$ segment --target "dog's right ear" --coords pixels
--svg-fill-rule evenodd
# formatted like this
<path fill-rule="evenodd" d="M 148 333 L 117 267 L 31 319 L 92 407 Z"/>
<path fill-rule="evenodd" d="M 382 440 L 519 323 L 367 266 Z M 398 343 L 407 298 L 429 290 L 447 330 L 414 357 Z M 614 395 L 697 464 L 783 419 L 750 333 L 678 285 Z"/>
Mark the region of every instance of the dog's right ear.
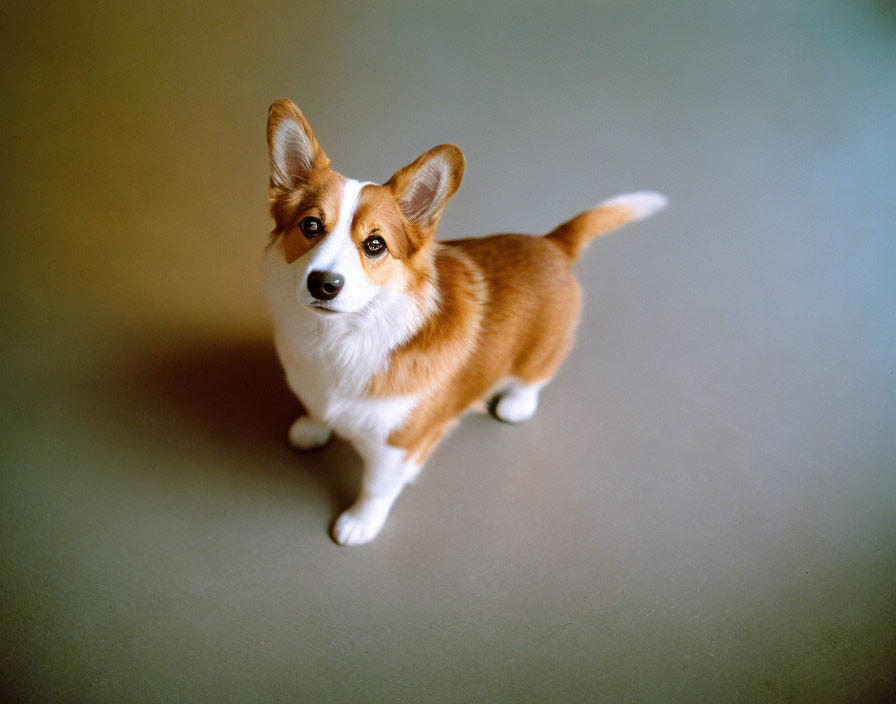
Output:
<path fill-rule="evenodd" d="M 287 190 L 307 181 L 313 170 L 326 168 L 330 162 L 314 135 L 308 122 L 298 107 L 290 99 L 280 98 L 269 107 L 267 131 L 267 140 L 270 163 L 270 190 Z"/>

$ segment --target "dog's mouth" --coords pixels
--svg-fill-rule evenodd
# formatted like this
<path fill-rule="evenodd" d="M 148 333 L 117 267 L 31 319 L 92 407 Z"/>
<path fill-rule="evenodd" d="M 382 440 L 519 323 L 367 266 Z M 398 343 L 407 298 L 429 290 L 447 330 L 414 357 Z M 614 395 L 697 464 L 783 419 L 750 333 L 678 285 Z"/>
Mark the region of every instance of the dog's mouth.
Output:
<path fill-rule="evenodd" d="M 315 301 L 308 304 L 314 311 L 326 315 L 339 314 L 345 312 L 331 307 L 325 302 L 319 301 Z"/>

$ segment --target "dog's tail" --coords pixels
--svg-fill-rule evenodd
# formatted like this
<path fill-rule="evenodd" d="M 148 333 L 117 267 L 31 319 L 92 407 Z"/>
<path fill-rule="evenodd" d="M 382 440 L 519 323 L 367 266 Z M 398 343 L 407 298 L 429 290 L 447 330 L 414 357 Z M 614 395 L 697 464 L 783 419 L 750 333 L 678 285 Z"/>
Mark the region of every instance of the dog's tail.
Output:
<path fill-rule="evenodd" d="M 668 199 L 660 193 L 646 191 L 622 194 L 605 201 L 562 224 L 545 236 L 572 259 L 577 258 L 588 243 L 594 238 L 630 222 L 642 220 L 661 210 L 667 205 Z"/>

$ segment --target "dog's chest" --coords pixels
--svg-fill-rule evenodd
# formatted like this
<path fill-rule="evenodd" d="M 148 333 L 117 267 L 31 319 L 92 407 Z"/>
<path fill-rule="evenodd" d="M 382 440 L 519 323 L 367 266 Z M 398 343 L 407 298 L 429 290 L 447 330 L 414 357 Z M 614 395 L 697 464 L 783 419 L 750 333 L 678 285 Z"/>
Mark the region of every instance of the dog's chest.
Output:
<path fill-rule="evenodd" d="M 387 363 L 392 350 L 411 335 L 418 323 L 413 309 L 404 297 L 386 291 L 365 311 L 330 320 L 319 317 L 297 302 L 295 293 L 297 285 L 295 271 L 276 255 L 274 248 L 269 248 L 261 263 L 262 280 L 273 320 L 275 344 L 290 387 L 298 396 L 309 413 L 343 436 L 353 440 L 385 440 L 407 417 L 419 399 L 415 396 L 371 397 L 369 390 L 371 380 Z"/>
<path fill-rule="evenodd" d="M 375 334 L 318 328 L 312 332 L 306 329 L 275 324 L 275 343 L 290 386 L 311 415 L 321 420 L 342 436 L 354 440 L 384 440 L 402 424 L 418 401 L 417 396 L 372 397 L 368 391 L 372 377 L 388 363 L 389 349 Z"/>

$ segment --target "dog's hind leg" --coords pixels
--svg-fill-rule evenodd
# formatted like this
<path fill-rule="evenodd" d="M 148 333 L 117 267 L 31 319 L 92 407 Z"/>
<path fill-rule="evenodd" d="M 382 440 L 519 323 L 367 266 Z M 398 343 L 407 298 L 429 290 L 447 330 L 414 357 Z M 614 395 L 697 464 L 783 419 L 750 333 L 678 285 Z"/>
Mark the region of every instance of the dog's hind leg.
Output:
<path fill-rule="evenodd" d="M 517 380 L 509 386 L 498 399 L 494 407 L 494 414 L 499 420 L 509 423 L 521 423 L 531 418 L 537 410 L 540 390 L 546 385 L 547 380 L 527 384 Z"/>

